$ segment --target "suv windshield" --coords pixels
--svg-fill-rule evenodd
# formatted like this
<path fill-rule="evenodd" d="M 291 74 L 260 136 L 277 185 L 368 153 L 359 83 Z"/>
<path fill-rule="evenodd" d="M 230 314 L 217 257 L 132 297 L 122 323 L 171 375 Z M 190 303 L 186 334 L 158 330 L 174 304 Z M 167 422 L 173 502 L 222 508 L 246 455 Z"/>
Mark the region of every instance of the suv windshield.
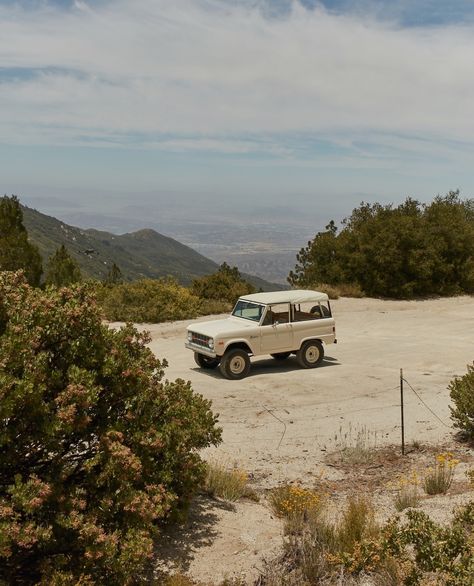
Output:
<path fill-rule="evenodd" d="M 264 308 L 264 306 L 254 303 L 246 301 L 239 300 L 236 304 L 232 313 L 233 316 L 242 318 L 258 322 L 260 321 Z"/>

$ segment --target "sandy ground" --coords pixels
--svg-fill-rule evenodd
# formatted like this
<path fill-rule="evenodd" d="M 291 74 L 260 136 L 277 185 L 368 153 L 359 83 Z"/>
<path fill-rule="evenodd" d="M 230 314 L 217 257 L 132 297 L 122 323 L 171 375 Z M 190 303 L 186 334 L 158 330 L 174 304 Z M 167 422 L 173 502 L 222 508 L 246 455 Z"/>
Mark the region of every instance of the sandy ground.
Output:
<path fill-rule="evenodd" d="M 211 399 L 223 430 L 223 442 L 218 448 L 206 451 L 205 457 L 236 464 L 250 472 L 255 486 L 264 489 L 290 479 L 309 484 L 322 475 L 335 480 L 340 472 L 324 464 L 325 455 L 345 442 L 353 442 L 361 432 L 378 446 L 393 445 L 395 450 L 400 443 L 400 367 L 408 382 L 435 414 L 428 410 L 411 389 L 405 384 L 405 443 L 419 442 L 441 445 L 452 439 L 453 431 L 450 420 L 448 384 L 453 377 L 466 373 L 466 365 L 474 360 L 474 297 L 458 297 L 421 301 L 384 301 L 372 299 L 340 299 L 331 303 L 336 321 L 338 344 L 326 346 L 326 361 L 316 369 L 300 369 L 293 357 L 281 364 L 267 357 L 253 359 L 250 375 L 242 381 L 224 380 L 218 372 L 201 370 L 195 365 L 192 352 L 184 348 L 185 330 L 190 321 L 141 326 L 151 332 L 153 340 L 150 346 L 157 356 L 168 359 L 167 377 L 191 380 L 194 390 Z M 228 511 L 217 508 L 213 538 L 201 548 L 198 543 L 182 568 L 202 579 L 219 578 L 258 568 L 262 558 L 268 557 L 274 549 L 274 541 L 268 537 L 279 533 L 276 523 L 265 506 L 249 503 L 235 508 L 232 522 Z M 246 522 L 247 514 L 254 520 Z M 242 556 L 248 561 L 243 565 Z"/>

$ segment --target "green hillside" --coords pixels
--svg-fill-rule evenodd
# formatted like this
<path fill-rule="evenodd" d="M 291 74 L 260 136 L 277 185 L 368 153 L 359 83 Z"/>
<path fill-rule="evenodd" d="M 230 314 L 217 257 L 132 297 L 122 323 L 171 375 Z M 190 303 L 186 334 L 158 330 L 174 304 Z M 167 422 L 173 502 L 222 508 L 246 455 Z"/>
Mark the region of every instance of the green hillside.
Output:
<path fill-rule="evenodd" d="M 214 273 L 218 268 L 217 263 L 203 256 L 189 247 L 169 237 L 162 235 L 151 229 L 145 229 L 121 235 L 115 235 L 108 232 L 90 229 L 86 230 L 71 226 L 53 217 L 48 216 L 23 205 L 24 224 L 28 232 L 30 240 L 38 246 L 45 263 L 50 256 L 63 244 L 78 263 L 84 276 L 101 280 L 105 278 L 111 265 L 115 262 L 120 268 L 125 279 L 130 281 L 142 278 L 158 278 L 172 275 L 182 284 L 189 285 L 194 278 Z M 250 275 L 243 275 L 254 285 L 265 290 L 281 289 L 282 287 Z"/>

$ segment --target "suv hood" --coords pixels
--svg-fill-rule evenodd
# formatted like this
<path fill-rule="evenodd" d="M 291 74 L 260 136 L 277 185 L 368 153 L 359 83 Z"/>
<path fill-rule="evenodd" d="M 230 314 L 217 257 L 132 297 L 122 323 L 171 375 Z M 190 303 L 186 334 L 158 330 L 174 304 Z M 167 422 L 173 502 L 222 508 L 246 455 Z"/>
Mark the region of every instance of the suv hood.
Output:
<path fill-rule="evenodd" d="M 253 321 L 231 316 L 230 317 L 218 320 L 195 323 L 187 327 L 187 331 L 190 331 L 212 337 L 216 337 L 220 335 L 232 335 L 240 331 L 258 327 L 258 323 Z"/>

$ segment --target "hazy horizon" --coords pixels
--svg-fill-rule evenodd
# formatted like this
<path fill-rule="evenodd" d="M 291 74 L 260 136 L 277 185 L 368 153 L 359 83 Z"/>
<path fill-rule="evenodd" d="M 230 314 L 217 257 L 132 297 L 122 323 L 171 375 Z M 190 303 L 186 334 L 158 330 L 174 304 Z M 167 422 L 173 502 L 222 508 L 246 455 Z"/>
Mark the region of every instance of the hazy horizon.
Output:
<path fill-rule="evenodd" d="M 458 187 L 465 198 L 474 192 L 473 158 L 474 134 L 472 60 L 474 56 L 474 3 L 464 0 L 371 1 L 365 0 L 134 0 L 0 0 L 0 172 L 2 193 L 18 195 L 22 201 L 44 212 L 79 220 L 117 218 L 117 228 L 125 230 L 145 221 L 197 221 L 203 216 L 222 222 L 234 212 L 240 221 L 305 224 L 321 230 L 330 218 L 339 221 L 362 201 L 398 204 L 409 195 L 425 202 Z"/>

